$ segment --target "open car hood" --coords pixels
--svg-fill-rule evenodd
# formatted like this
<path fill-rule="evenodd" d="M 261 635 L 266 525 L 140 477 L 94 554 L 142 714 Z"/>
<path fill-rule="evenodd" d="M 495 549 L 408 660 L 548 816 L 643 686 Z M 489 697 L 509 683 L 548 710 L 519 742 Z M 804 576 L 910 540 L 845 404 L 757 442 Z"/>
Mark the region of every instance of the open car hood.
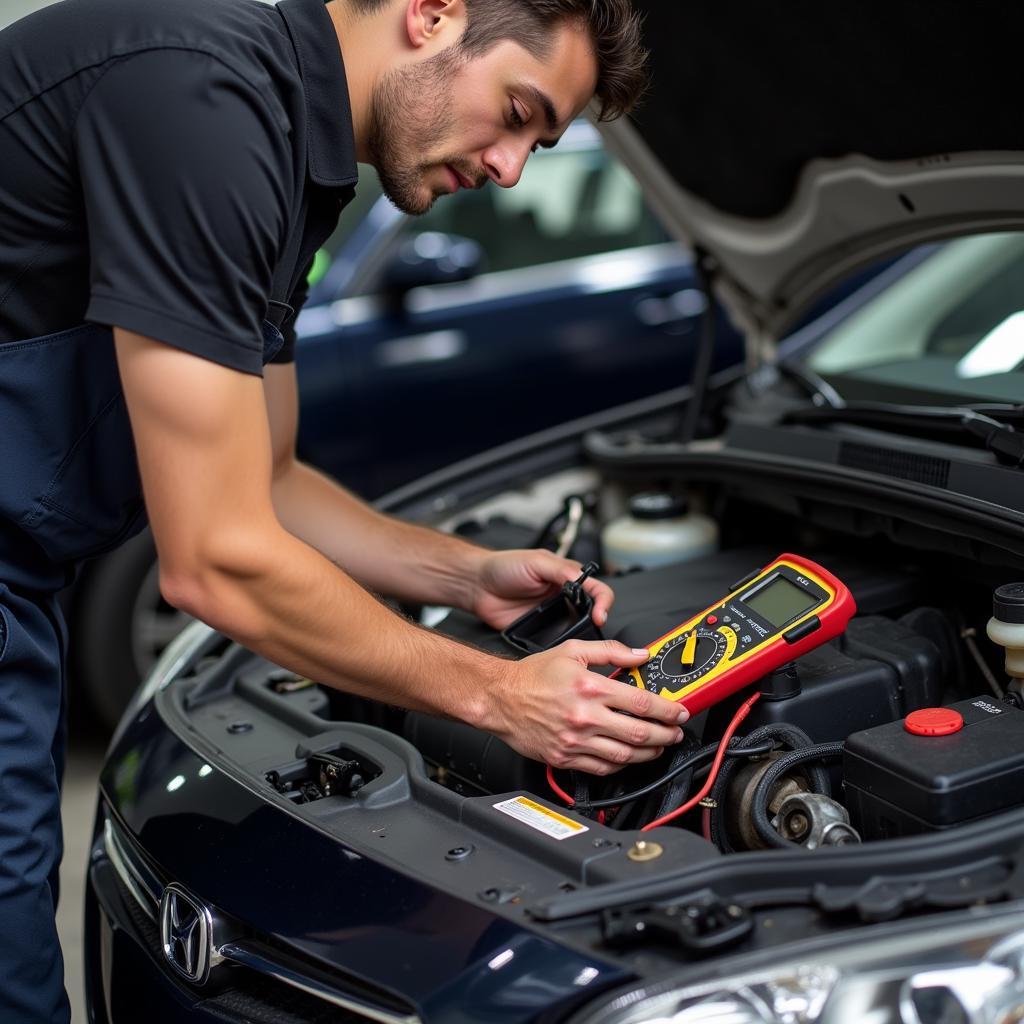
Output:
<path fill-rule="evenodd" d="M 753 340 L 771 343 L 815 299 L 852 269 L 909 246 L 954 235 L 1024 227 L 1024 132 L 1016 108 L 1024 80 L 1017 42 L 1024 37 L 1024 7 L 988 2 L 973 6 L 948 1 L 858 5 L 810 3 L 667 3 L 663 0 L 633 0 L 644 15 L 645 42 L 652 54 L 653 88 L 634 116 L 601 127 L 610 146 L 640 179 L 650 202 L 677 237 L 714 258 L 717 295 Z"/>

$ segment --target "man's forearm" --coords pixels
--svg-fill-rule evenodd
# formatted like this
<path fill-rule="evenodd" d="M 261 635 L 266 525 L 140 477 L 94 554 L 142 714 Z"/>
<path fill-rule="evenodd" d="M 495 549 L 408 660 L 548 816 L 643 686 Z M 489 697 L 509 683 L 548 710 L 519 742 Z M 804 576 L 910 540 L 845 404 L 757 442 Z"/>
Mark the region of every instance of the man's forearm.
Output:
<path fill-rule="evenodd" d="M 379 700 L 460 718 L 495 733 L 529 756 L 552 760 L 559 766 L 606 772 L 630 760 L 651 760 L 665 744 L 678 741 L 678 708 L 666 700 L 588 671 L 589 664 L 637 665 L 648 654 L 611 643 L 572 642 L 522 661 L 505 661 L 421 629 L 393 614 L 310 544 L 289 532 L 304 530 L 308 539 L 376 588 L 407 598 L 473 605 L 493 625 L 515 616 L 525 601 L 565 582 L 577 568 L 548 552 L 487 554 L 457 540 L 378 517 L 308 470 L 298 469 L 271 501 L 275 481 L 290 473 L 291 456 L 274 446 L 261 379 L 211 363 L 141 335 L 115 328 L 115 344 L 161 570 L 161 588 L 167 600 L 276 662 L 325 683 Z"/>
<path fill-rule="evenodd" d="M 470 608 L 473 584 L 484 551 L 460 539 L 394 519 L 378 512 L 311 467 L 295 461 L 274 479 L 273 498 L 275 512 L 285 529 L 316 549 L 361 583 L 375 591 L 406 601 Z"/>
<path fill-rule="evenodd" d="M 507 662 L 413 625 L 391 611 L 311 547 L 281 528 L 235 537 L 230 556 L 217 560 L 218 565 L 190 578 L 179 591 L 173 579 L 163 581 L 170 600 L 273 661 L 320 681 L 376 700 L 484 724 L 487 718 L 487 690 L 507 666 Z"/>

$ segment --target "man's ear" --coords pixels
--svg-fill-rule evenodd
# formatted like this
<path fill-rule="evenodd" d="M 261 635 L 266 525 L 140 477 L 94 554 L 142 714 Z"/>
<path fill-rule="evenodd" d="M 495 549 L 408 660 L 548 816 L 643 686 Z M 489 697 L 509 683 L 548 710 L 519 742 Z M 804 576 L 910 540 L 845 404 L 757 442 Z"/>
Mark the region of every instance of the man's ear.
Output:
<path fill-rule="evenodd" d="M 436 50 L 447 48 L 460 38 L 466 23 L 466 12 L 464 0 L 407 0 L 405 10 L 405 26 L 409 42 L 416 49 L 427 47 Z"/>

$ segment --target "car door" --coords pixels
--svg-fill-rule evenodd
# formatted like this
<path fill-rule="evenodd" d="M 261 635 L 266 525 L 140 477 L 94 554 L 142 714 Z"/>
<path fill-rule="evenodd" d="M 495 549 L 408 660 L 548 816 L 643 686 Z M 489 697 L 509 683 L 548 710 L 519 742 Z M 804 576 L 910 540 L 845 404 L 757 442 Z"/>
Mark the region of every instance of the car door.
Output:
<path fill-rule="evenodd" d="M 364 253 L 365 266 L 351 270 L 342 299 L 332 303 L 314 347 L 342 347 L 346 379 L 332 400 L 324 370 L 328 357 L 299 350 L 304 416 L 318 434 L 333 433 L 334 439 L 305 437 L 329 471 L 374 496 L 441 465 L 556 423 L 686 382 L 691 371 L 699 318 L 704 306 L 686 250 L 666 237 L 631 175 L 608 155 L 591 126 L 578 123 L 556 150 L 535 155 L 515 189 L 487 188 L 444 197 L 422 218 L 401 218 Z M 723 347 L 722 361 L 738 357 L 738 342 Z"/>

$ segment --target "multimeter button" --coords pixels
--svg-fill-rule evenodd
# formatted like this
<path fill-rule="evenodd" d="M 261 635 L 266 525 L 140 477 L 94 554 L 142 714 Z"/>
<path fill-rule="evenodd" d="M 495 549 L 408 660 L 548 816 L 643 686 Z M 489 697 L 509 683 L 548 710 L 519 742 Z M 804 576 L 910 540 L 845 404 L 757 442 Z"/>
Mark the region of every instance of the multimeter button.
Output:
<path fill-rule="evenodd" d="M 961 714 L 953 709 L 945 708 L 924 708 L 913 712 L 904 718 L 904 724 L 906 731 L 912 734 L 922 736 L 940 736 L 947 735 L 960 731 L 963 727 L 964 722 Z"/>
<path fill-rule="evenodd" d="M 763 570 L 761 569 L 755 569 L 739 580 L 733 583 L 729 588 L 730 593 L 740 589 L 752 581 L 760 575 Z"/>
<path fill-rule="evenodd" d="M 714 615 L 708 615 L 705 620 L 707 625 L 715 625 L 718 621 L 718 617 Z"/>
<path fill-rule="evenodd" d="M 794 644 L 815 631 L 820 627 L 821 623 L 818 616 L 813 616 L 803 622 L 782 634 L 785 641 L 790 644 Z"/>

